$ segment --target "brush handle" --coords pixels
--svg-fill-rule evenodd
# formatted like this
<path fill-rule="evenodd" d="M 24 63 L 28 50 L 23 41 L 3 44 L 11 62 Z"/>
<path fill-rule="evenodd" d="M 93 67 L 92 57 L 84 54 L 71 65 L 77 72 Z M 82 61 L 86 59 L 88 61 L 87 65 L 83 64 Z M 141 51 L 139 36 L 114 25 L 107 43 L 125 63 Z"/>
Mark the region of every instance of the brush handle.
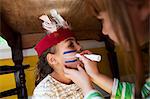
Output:
<path fill-rule="evenodd" d="M 101 56 L 100 55 L 92 54 L 84 54 L 85 57 L 93 61 L 95 61 L 100 62 L 101 60 Z M 76 54 L 76 57 L 80 57 L 81 55 L 80 54 Z"/>

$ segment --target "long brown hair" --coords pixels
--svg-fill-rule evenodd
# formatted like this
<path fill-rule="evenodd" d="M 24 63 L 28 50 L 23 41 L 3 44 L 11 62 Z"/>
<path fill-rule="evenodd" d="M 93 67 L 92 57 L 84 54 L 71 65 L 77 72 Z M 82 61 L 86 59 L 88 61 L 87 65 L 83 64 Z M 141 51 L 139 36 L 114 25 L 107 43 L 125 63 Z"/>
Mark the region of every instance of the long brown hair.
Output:
<path fill-rule="evenodd" d="M 136 35 L 139 31 L 137 31 L 137 28 L 133 25 L 135 25 L 133 21 L 133 17 L 131 15 L 132 13 L 129 8 L 130 7 L 132 6 L 128 3 L 130 0 L 96 0 L 88 0 L 88 3 L 93 6 L 91 6 L 95 13 L 96 14 L 97 14 L 98 16 L 99 12 L 104 11 L 108 12 L 109 17 L 110 15 L 110 20 L 116 35 L 123 50 L 127 53 L 131 52 L 129 53 L 131 54 L 125 54 L 126 60 L 130 61 L 130 62 L 132 61 L 134 67 L 135 65 L 136 75 L 136 85 L 137 93 L 140 93 L 141 89 L 141 85 L 143 84 L 144 78 L 144 72 L 141 70 L 140 69 L 144 68 L 141 52 L 141 50 L 139 46 L 139 43 L 137 39 L 137 35 Z M 142 0 L 138 0 L 137 2 L 137 4 L 135 0 L 134 0 L 135 5 L 134 6 L 141 6 L 146 1 Z M 129 49 L 127 48 L 126 47 L 126 42 L 128 43 Z M 142 33 L 143 32 L 142 28 L 140 31 Z M 136 17 L 140 17 L 138 16 L 133 16 Z M 118 28 L 119 25 L 120 31 Z M 136 20 L 139 21 L 141 20 Z M 127 58 L 130 57 L 132 58 Z M 128 60 L 131 59 L 133 60 Z M 139 27 L 141 28 L 143 27 Z"/>
<path fill-rule="evenodd" d="M 53 72 L 53 68 L 48 64 L 46 57 L 48 53 L 50 53 L 54 54 L 56 50 L 55 47 L 56 46 L 54 46 L 50 48 L 45 51 L 39 58 L 39 60 L 37 64 L 36 73 L 36 78 L 35 85 L 36 85 L 42 80 L 49 74 Z"/>

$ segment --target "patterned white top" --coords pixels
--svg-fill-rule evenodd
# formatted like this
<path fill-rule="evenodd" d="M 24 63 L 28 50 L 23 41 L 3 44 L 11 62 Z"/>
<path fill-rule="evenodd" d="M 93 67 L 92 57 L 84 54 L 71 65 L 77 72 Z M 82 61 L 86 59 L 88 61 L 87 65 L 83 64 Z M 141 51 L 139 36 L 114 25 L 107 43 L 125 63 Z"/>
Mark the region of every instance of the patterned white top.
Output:
<path fill-rule="evenodd" d="M 38 84 L 34 90 L 32 99 L 83 99 L 83 95 L 82 91 L 76 84 L 72 84 L 68 85 L 62 83 L 56 80 L 52 77 L 49 75 L 47 76 Z"/>

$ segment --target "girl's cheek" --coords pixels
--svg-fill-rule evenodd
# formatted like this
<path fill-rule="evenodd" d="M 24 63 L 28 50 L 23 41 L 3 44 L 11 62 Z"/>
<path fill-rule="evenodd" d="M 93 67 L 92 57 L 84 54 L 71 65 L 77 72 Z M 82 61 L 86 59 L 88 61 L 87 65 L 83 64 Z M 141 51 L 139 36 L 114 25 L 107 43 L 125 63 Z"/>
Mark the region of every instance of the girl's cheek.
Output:
<path fill-rule="evenodd" d="M 66 65 L 66 67 L 73 68 L 77 68 L 77 65 L 81 63 L 78 59 L 79 58 L 75 57 L 76 53 L 76 50 L 68 50 L 70 51 L 65 51 L 63 54 L 64 61 L 64 65 Z"/>

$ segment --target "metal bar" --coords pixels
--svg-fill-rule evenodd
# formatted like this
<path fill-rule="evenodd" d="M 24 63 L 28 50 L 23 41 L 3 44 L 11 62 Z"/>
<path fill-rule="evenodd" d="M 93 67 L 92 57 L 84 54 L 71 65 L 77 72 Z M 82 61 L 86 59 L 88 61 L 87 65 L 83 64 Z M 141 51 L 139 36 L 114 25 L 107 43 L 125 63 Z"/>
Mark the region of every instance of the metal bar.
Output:
<path fill-rule="evenodd" d="M 14 66 L 3 65 L 5 66 L 0 66 L 0 75 L 5 74 L 12 73 L 16 72 L 22 68 Z M 23 69 L 25 69 L 29 68 L 29 65 L 23 65 Z"/>

